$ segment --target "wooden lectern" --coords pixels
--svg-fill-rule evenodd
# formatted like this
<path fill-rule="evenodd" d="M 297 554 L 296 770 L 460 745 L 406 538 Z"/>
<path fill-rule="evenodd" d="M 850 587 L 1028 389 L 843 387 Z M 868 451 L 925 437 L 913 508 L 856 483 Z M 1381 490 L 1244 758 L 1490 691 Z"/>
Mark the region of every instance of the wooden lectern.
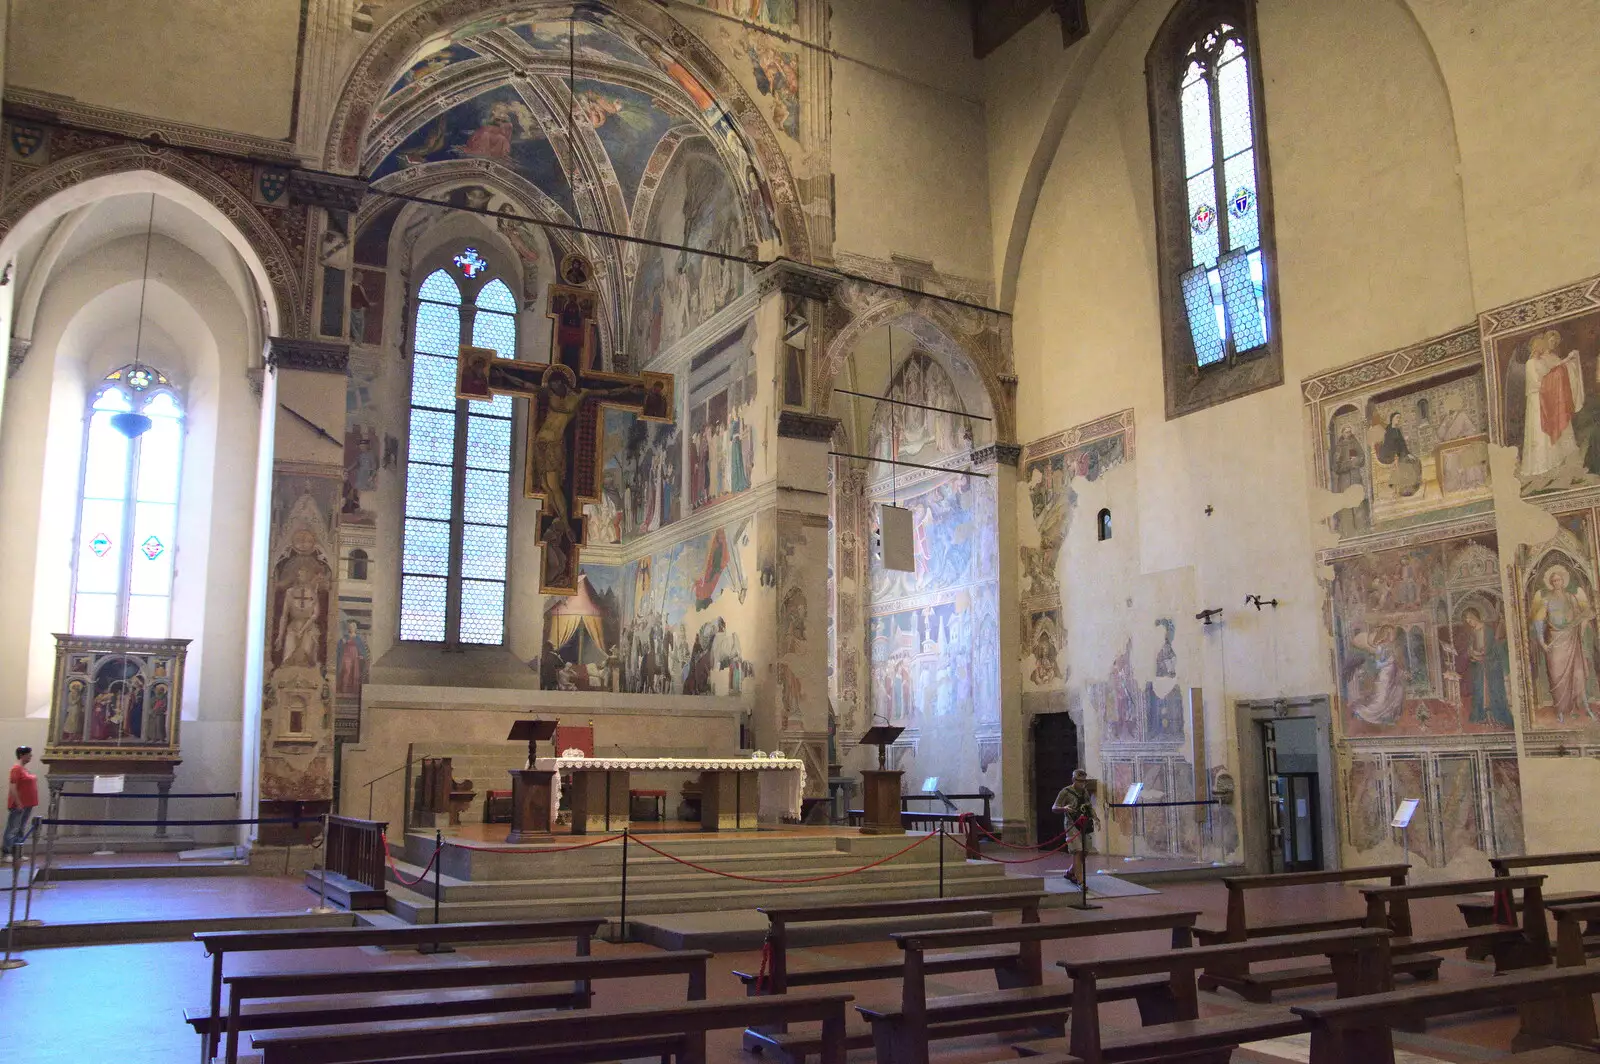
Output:
<path fill-rule="evenodd" d="M 878 746 L 878 768 L 863 771 L 863 819 L 860 831 L 864 834 L 875 835 L 904 834 L 901 812 L 901 770 L 886 770 L 886 748 L 900 737 L 904 729 L 896 726 L 880 725 L 869 729 L 858 742 L 863 745 Z"/>
<path fill-rule="evenodd" d="M 508 735 L 508 741 L 526 741 L 528 745 L 527 765 L 523 770 L 509 770 L 512 778 L 512 795 L 511 826 L 506 842 L 517 843 L 548 840 L 552 838 L 550 830 L 552 811 L 552 782 L 555 771 L 535 769 L 537 742 L 553 739 L 558 722 L 554 720 L 529 719 L 516 721 Z"/>

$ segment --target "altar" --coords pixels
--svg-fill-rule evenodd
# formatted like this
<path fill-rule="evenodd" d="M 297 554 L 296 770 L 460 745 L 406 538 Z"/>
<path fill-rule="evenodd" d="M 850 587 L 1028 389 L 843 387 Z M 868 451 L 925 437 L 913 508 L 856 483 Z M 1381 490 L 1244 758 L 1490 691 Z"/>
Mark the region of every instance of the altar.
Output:
<path fill-rule="evenodd" d="M 572 835 L 618 833 L 629 826 L 630 777 L 633 772 L 699 773 L 701 786 L 701 826 L 704 831 L 757 830 L 761 821 L 799 820 L 805 783 L 804 761 L 785 757 L 702 758 L 567 756 L 537 759 L 536 768 L 555 771 L 556 787 L 567 790 Z M 551 806 L 560 801 L 559 788 Z"/>

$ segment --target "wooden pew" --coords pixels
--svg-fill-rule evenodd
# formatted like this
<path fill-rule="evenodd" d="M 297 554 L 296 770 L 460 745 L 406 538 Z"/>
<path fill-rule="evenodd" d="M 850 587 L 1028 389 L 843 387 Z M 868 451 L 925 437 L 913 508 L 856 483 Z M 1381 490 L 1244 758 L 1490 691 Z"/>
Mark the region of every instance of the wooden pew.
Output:
<path fill-rule="evenodd" d="M 1371 993 L 1384 987 L 1389 977 L 1388 933 L 1374 928 L 1314 932 L 1103 960 L 1065 961 L 1060 965 L 1073 977 L 1072 1018 L 1068 1052 L 1089 1064 L 1152 1059 L 1188 1059 L 1189 1054 L 1217 1053 L 1222 1060 L 1231 1049 L 1247 1042 L 1302 1033 L 1308 1028 L 1307 1021 L 1283 1007 L 1270 1007 L 1201 1020 L 1198 1016 L 1196 976 L 1199 967 L 1233 959 L 1250 962 L 1319 955 L 1328 957 L 1339 997 Z M 1129 1031 L 1101 1030 L 1098 1004 L 1112 997 L 1105 992 L 1106 982 L 1158 974 L 1164 978 L 1172 1004 L 1170 1016 Z M 1347 1064 L 1368 1064 L 1363 1058 L 1352 1057 Z M 1018 1047 L 1028 1053 L 1036 1047 Z"/>
<path fill-rule="evenodd" d="M 770 920 L 764 951 L 767 973 L 735 971 L 750 995 L 787 993 L 791 987 L 823 986 L 903 978 L 906 969 L 903 955 L 879 962 L 821 966 L 791 971 L 788 954 L 791 927 L 812 923 L 833 923 L 852 920 L 909 918 L 963 912 L 1018 910 L 1023 925 L 1037 925 L 1043 893 L 1021 894 L 802 907 L 758 908 Z M 997 986 L 1013 985 L 1021 950 L 1020 944 L 943 954 L 926 959 L 927 972 L 934 974 L 987 969 L 995 970 Z M 743 1048 L 755 1052 L 769 1051 L 784 1064 L 796 1064 L 818 1049 L 815 1035 L 794 1035 L 783 1029 L 751 1027 L 744 1032 Z M 866 1048 L 872 1044 L 870 1031 L 847 1035 L 848 1049 Z"/>
<path fill-rule="evenodd" d="M 215 1056 L 219 1046 L 223 1017 L 221 1007 L 224 957 L 227 953 L 373 946 L 383 948 L 399 948 L 436 943 L 473 944 L 574 939 L 576 957 L 589 956 L 592 937 L 606 922 L 603 918 L 536 921 L 494 921 L 384 928 L 361 926 L 255 931 L 195 932 L 194 940 L 201 943 L 212 960 L 209 1002 L 206 1011 L 188 1010 L 199 1020 L 202 1016 L 208 1030 L 201 1043 L 201 1064 Z"/>
<path fill-rule="evenodd" d="M 1497 971 L 1549 964 L 1551 960 L 1549 936 L 1542 898 L 1543 875 L 1520 875 L 1403 886 L 1360 888 L 1367 901 L 1367 926 L 1387 928 L 1395 935 L 1390 944 L 1391 953 L 1401 957 L 1437 950 L 1482 946 L 1494 957 Z M 1500 924 L 1464 928 L 1459 931 L 1423 936 L 1414 933 L 1409 904 L 1412 900 L 1434 897 L 1448 897 L 1487 891 L 1522 890 L 1522 925 Z"/>
<path fill-rule="evenodd" d="M 1565 1032 L 1566 1040 L 1586 1044 L 1600 1043 L 1600 1031 L 1591 1003 L 1567 998 L 1544 1005 L 1522 1007 L 1523 1029 L 1514 1045 L 1520 1046 L 1531 1037 L 1553 1030 Z M 1580 968 L 1586 965 L 1590 953 L 1594 951 L 1595 941 L 1590 930 L 1600 918 L 1600 902 L 1570 902 L 1548 906 L 1548 912 L 1554 919 L 1556 930 L 1555 964 L 1559 968 Z"/>
<path fill-rule="evenodd" d="M 1197 911 L 1118 917 L 1092 917 L 1056 923 L 938 931 L 908 932 L 891 935 L 905 954 L 905 972 L 900 1006 L 854 1006 L 870 1022 L 879 1064 L 928 1064 L 930 1042 L 976 1034 L 1036 1029 L 1061 1034 L 1072 999 L 1072 986 L 1044 984 L 1041 947 L 1044 942 L 1163 930 L 1170 931 L 1174 950 L 1187 950 Z M 998 991 L 958 994 L 928 999 L 926 989 L 929 954 L 935 950 L 1017 943 L 1018 961 L 1014 976 Z M 1169 1013 L 1165 980 L 1126 980 L 1106 988 L 1107 999 L 1137 1000 L 1142 1016 L 1155 1017 Z"/>
<path fill-rule="evenodd" d="M 316 1026 L 324 1022 L 346 1023 L 558 1008 L 589 1008 L 594 979 L 687 975 L 687 1000 L 705 999 L 708 951 L 696 950 L 601 958 L 564 958 L 539 961 L 439 963 L 355 970 L 341 969 L 280 974 L 224 977 L 229 991 L 224 1058 L 227 1064 L 236 1064 L 240 1031 Z M 199 1016 L 189 1020 L 203 1037 L 209 1017 Z M 563 990 L 537 985 L 569 981 L 571 986 Z"/>
<path fill-rule="evenodd" d="M 1247 915 L 1246 898 L 1251 892 L 1300 886 L 1349 883 L 1386 878 L 1391 886 L 1404 886 L 1410 865 L 1398 863 L 1313 872 L 1270 874 L 1224 877 L 1222 882 L 1227 890 L 1226 920 L 1224 928 L 1195 928 L 1195 941 L 1204 946 L 1266 937 L 1366 927 L 1365 914 L 1300 920 L 1251 923 Z M 1237 961 L 1220 961 L 1201 976 L 1198 988 L 1209 991 L 1223 986 L 1256 1003 L 1270 1003 L 1274 991 L 1331 983 L 1334 975 L 1325 964 L 1296 969 L 1251 973 L 1248 964 Z M 1420 979 L 1435 979 L 1441 961 L 1438 957 L 1410 956 L 1397 960 L 1398 970 Z"/>
<path fill-rule="evenodd" d="M 1310 1064 L 1346 1064 L 1355 1060 L 1365 1064 L 1395 1064 L 1391 1030 L 1398 1026 L 1414 1026 L 1429 1017 L 1459 1013 L 1514 1003 L 1523 1007 L 1561 1001 L 1588 1013 L 1593 1023 L 1592 993 L 1600 990 L 1600 967 L 1528 969 L 1470 983 L 1454 983 L 1423 987 L 1417 986 L 1344 1000 L 1292 1006 L 1292 1010 L 1311 1025 Z M 1596 1064 L 1600 1056 L 1575 1049 L 1559 1047 L 1500 1059 L 1508 1061 L 1524 1061 L 1528 1064 Z"/>
<path fill-rule="evenodd" d="M 834 992 L 811 993 L 679 1004 L 660 1007 L 576 1011 L 556 1014 L 519 1012 L 503 1014 L 267 1031 L 251 1035 L 252 1046 L 263 1052 L 263 1064 L 331 1064 L 426 1060 L 458 1064 L 487 1064 L 514 1061 L 524 1064 L 579 1064 L 654 1056 L 675 1056 L 678 1064 L 705 1064 L 707 1031 L 738 1028 L 748 1023 L 767 1024 L 821 1021 L 823 1033 L 819 1064 L 844 1064 L 845 1007 L 853 995 Z"/>
<path fill-rule="evenodd" d="M 1581 851 L 1490 858 L 1494 876 L 1503 877 L 1529 869 L 1578 864 L 1600 863 L 1600 851 Z M 1474 898 L 1457 903 L 1468 927 L 1486 926 L 1494 921 L 1494 900 L 1490 898 Z M 1600 890 L 1555 892 L 1543 896 L 1547 908 L 1557 903 L 1600 902 Z M 1468 958 L 1483 959 L 1488 956 L 1487 950 L 1475 947 L 1468 950 Z M 1591 934 L 1600 934 L 1600 925 L 1591 925 L 1587 931 Z"/>

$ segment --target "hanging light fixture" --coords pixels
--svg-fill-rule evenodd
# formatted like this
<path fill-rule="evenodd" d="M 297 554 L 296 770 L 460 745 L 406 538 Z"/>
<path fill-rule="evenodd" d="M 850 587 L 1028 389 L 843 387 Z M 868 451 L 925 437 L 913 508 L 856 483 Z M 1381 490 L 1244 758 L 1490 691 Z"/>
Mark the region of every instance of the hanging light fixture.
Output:
<path fill-rule="evenodd" d="M 127 375 L 127 382 L 137 396 L 154 380 L 154 374 L 141 364 L 140 355 L 142 340 L 143 315 L 147 288 L 154 212 L 156 197 L 152 192 L 147 229 L 133 365 Z M 111 426 L 130 440 L 140 437 L 152 427 L 152 419 L 144 413 L 134 410 L 114 414 L 109 420 Z"/>

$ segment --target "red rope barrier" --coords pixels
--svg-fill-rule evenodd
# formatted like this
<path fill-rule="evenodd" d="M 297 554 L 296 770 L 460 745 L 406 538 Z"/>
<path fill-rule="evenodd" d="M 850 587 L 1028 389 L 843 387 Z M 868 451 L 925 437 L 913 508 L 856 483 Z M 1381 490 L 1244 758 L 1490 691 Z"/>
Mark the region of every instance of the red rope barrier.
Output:
<path fill-rule="evenodd" d="M 743 876 L 696 864 L 665 852 L 646 842 L 637 835 L 631 836 L 634 842 L 659 855 L 699 871 L 741 881 L 774 884 L 805 884 L 841 878 L 861 872 L 883 864 L 900 856 L 936 837 L 929 833 L 903 849 L 871 863 L 855 868 L 820 876 L 796 878 L 779 878 Z"/>
<path fill-rule="evenodd" d="M 1064 852 L 1070 852 L 1070 847 L 1078 836 L 1074 835 L 1062 840 L 1061 844 L 1052 850 L 1042 851 L 1033 856 L 1013 860 L 1003 859 L 986 855 L 982 856 L 980 860 L 989 861 L 1005 865 L 1033 863 L 1047 857 Z"/>
<path fill-rule="evenodd" d="M 381 836 L 385 858 L 390 870 L 401 884 L 410 887 L 415 886 L 425 880 L 428 872 L 433 866 L 441 851 L 437 848 L 432 856 L 416 878 L 409 879 L 399 871 L 390 852 L 386 836 Z"/>
<path fill-rule="evenodd" d="M 771 979 L 769 972 L 774 953 L 771 938 L 767 937 L 763 942 L 760 957 L 760 963 L 756 981 L 756 991 L 759 995 L 765 993 L 770 989 Z"/>
<path fill-rule="evenodd" d="M 1036 845 L 1021 845 L 1006 843 L 993 833 L 978 823 L 977 830 L 988 839 L 1000 847 L 1017 851 L 1026 851 L 1030 850 L 1041 851 L 1056 844 L 1068 838 L 1069 832 L 1065 830 L 1046 842 Z M 963 812 L 960 816 L 959 825 L 965 827 L 968 822 L 976 820 L 976 814 L 969 812 Z"/>

